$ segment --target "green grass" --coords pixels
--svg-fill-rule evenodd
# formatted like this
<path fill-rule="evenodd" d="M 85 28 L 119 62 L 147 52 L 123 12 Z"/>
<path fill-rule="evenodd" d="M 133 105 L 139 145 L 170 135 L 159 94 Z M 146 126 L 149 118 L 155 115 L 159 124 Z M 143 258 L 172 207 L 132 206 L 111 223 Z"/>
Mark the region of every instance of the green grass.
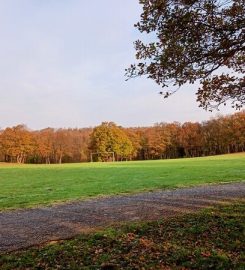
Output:
<path fill-rule="evenodd" d="M 24 165 L 0 164 L 0 210 L 15 208 L 21 208 L 49 204 L 55 202 L 73 200 L 105 195 L 111 195 L 125 193 L 132 193 L 149 190 L 168 188 L 172 188 L 210 183 L 215 183 L 245 180 L 245 153 L 237 154 L 208 157 L 185 159 L 146 161 L 131 162 L 99 163 L 72 164 L 56 165 Z"/>
<path fill-rule="evenodd" d="M 2 255 L 0 259 L 0 267 L 2 270 L 23 269 L 58 269 L 62 270 L 77 269 L 91 270 L 100 269 L 131 269 L 218 269 L 222 270 L 229 269 L 234 269 L 239 270 L 245 269 L 245 258 L 244 254 L 245 242 L 245 203 L 237 203 L 232 205 L 220 206 L 215 208 L 203 210 L 197 214 L 190 214 L 167 219 L 161 221 L 155 222 L 132 224 L 110 228 L 100 232 L 86 235 L 81 235 L 74 239 L 14 253 Z"/>

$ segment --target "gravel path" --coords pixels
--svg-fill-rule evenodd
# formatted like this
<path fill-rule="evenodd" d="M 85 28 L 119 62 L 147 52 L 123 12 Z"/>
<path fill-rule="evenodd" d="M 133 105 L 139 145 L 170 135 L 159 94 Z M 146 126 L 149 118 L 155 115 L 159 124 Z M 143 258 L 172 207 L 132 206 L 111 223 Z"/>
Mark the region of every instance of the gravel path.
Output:
<path fill-rule="evenodd" d="M 33 209 L 8 211 L 0 213 L 0 253 L 11 251 L 61 239 L 71 238 L 79 233 L 109 225 L 115 223 L 128 221 L 151 220 L 157 219 L 182 213 L 186 213 L 196 211 L 201 208 L 213 205 L 217 203 L 231 201 L 242 198 L 245 199 L 245 181 L 238 183 L 217 185 L 209 185 L 197 187 L 149 192 L 134 195 L 116 196 L 62 204 L 51 207 L 45 207 Z"/>

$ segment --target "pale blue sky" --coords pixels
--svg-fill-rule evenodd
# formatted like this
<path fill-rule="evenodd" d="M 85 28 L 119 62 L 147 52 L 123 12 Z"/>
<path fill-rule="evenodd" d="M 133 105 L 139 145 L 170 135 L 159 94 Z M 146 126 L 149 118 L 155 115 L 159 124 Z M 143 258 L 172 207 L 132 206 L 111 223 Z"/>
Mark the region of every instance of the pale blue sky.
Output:
<path fill-rule="evenodd" d="M 163 100 L 157 93 L 162 89 L 153 82 L 145 78 L 138 78 L 125 82 L 124 69 L 134 62 L 134 53 L 133 42 L 141 36 L 132 25 L 138 21 L 141 10 L 137 0 L 5 0 L 0 0 L 0 94 L 0 127 L 12 126 L 20 123 L 24 123 L 34 130 L 46 127 L 77 127 L 94 126 L 103 121 L 113 121 L 124 126 L 135 126 L 150 125 L 157 122 L 184 121 L 202 121 L 218 113 L 208 113 L 198 107 L 194 93 L 195 88 L 187 86 L 168 100 Z M 232 113 L 231 109 L 223 109 L 220 113 Z"/>

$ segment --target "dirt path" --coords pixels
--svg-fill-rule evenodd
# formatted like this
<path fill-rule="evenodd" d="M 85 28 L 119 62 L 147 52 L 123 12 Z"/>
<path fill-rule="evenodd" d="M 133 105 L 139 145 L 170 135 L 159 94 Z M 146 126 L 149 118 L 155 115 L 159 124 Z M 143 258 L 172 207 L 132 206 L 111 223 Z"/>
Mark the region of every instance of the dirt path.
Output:
<path fill-rule="evenodd" d="M 151 220 L 183 213 L 196 211 L 201 208 L 213 205 L 217 203 L 231 201 L 242 198 L 245 199 L 245 182 L 239 183 L 216 185 L 211 185 L 198 187 L 150 192 L 133 195 L 117 196 L 106 198 L 94 199 L 58 205 L 51 207 L 46 207 L 24 210 L 17 210 L 0 213 L 0 253 L 1 253 L 44 243 L 48 241 L 70 238 L 82 232 L 119 222 L 146 220 Z"/>

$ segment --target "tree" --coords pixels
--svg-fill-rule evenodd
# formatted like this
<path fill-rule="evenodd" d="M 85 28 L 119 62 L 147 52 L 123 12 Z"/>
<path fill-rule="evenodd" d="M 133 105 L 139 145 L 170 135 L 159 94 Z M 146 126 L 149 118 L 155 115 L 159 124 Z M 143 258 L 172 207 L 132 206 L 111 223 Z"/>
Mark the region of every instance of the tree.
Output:
<path fill-rule="evenodd" d="M 40 161 L 43 162 L 43 160 L 46 164 L 50 164 L 53 150 L 54 138 L 54 129 L 50 128 L 47 128 L 35 133 L 36 137 L 35 135 L 36 143 L 36 156 L 39 157 Z"/>
<path fill-rule="evenodd" d="M 202 138 L 202 133 L 201 124 L 197 123 L 196 123 L 187 122 L 182 125 L 182 128 L 180 136 L 180 140 L 185 152 L 185 156 L 188 157 L 202 156 L 202 146 L 203 145 Z"/>
<path fill-rule="evenodd" d="M 0 148 L 4 156 L 4 161 L 7 161 L 20 163 L 24 163 L 29 155 L 33 153 L 34 149 L 34 143 L 32 133 L 23 125 L 18 125 L 11 128 L 7 128 L 1 133 L 0 144 Z"/>
<path fill-rule="evenodd" d="M 172 90 L 164 90 L 160 93 L 167 97 L 178 90 L 185 83 L 193 83 L 196 81 L 200 81 L 200 87 L 197 92 L 197 99 L 200 107 L 211 110 L 220 106 L 230 100 L 231 106 L 237 109 L 242 108 L 245 102 L 245 0 L 140 0 L 143 10 L 140 21 L 135 26 L 140 32 L 150 34 L 150 38 L 153 42 L 145 43 L 139 40 L 135 41 L 136 57 L 138 63 L 130 66 L 126 71 L 126 76 L 130 78 L 145 75 L 153 80 L 164 88 L 168 87 Z"/>
<path fill-rule="evenodd" d="M 147 141 L 147 143 L 148 153 L 151 159 L 156 159 L 162 158 L 165 156 L 167 148 L 170 144 L 170 138 L 168 130 L 166 128 L 167 124 L 165 123 L 154 124 L 156 125 L 152 128 L 149 128 L 145 133 Z"/>
<path fill-rule="evenodd" d="M 121 160 L 130 158 L 130 157 L 133 152 L 133 146 L 130 140 L 127 135 L 122 128 L 118 127 L 115 123 L 111 122 L 103 122 L 103 123 L 95 128 L 94 129 L 91 135 L 91 139 L 90 148 L 93 152 L 98 152 L 100 153 L 99 160 L 100 160 L 104 161 L 108 159 L 107 153 L 110 152 L 114 152 L 115 154 L 116 160 Z"/>

